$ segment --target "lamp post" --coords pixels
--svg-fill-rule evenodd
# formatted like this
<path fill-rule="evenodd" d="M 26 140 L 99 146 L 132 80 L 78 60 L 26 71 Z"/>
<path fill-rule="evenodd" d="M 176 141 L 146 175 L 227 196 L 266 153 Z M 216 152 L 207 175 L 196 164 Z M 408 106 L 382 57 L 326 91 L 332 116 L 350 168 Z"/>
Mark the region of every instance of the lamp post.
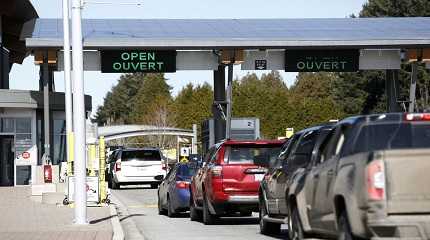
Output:
<path fill-rule="evenodd" d="M 67 164 L 68 162 L 67 171 L 68 175 L 70 175 L 72 171 L 71 166 L 72 159 L 71 158 L 73 149 L 71 140 L 73 132 L 72 94 L 71 85 L 71 67 L 70 44 L 70 32 L 69 9 L 70 9 L 69 0 L 63 0 L 63 33 L 64 49 L 63 53 L 64 61 L 64 70 L 65 92 L 65 103 L 66 123 L 67 145 L 66 143 L 67 148 L 66 153 L 67 151 Z"/>
<path fill-rule="evenodd" d="M 81 10 L 82 6 L 81 0 L 72 0 L 72 43 L 73 49 L 72 54 L 73 62 L 73 85 L 74 89 L 73 104 L 73 118 L 75 138 L 74 143 L 74 165 L 75 187 L 74 195 L 75 205 L 75 224 L 87 224 L 87 214 L 86 203 L 87 199 L 86 190 L 86 153 L 85 116 L 83 68 L 83 50 Z"/>

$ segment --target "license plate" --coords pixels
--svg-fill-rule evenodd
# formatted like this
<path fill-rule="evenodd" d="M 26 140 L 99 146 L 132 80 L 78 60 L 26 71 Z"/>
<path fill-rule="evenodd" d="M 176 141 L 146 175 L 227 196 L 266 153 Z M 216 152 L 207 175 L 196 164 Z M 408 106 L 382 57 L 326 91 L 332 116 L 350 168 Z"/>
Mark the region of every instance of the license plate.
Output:
<path fill-rule="evenodd" d="M 253 175 L 255 176 L 255 181 L 262 181 L 264 177 L 264 174 L 257 174 Z"/>

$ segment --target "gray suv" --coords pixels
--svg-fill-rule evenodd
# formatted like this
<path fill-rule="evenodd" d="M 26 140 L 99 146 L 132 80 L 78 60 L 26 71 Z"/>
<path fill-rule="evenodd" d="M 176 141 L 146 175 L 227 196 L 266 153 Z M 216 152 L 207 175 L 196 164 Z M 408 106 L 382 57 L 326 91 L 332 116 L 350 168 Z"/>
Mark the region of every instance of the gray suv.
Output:
<path fill-rule="evenodd" d="M 281 224 L 287 223 L 288 215 L 288 211 L 286 198 L 291 181 L 290 180 L 294 175 L 297 169 L 304 168 L 309 164 L 316 145 L 320 142 L 321 137 L 325 135 L 332 129 L 332 125 L 324 125 L 308 128 L 296 133 L 284 144 L 278 157 L 271 165 L 268 172 L 260 184 L 259 197 L 259 210 L 260 232 L 263 234 L 274 234 L 279 232 Z"/>

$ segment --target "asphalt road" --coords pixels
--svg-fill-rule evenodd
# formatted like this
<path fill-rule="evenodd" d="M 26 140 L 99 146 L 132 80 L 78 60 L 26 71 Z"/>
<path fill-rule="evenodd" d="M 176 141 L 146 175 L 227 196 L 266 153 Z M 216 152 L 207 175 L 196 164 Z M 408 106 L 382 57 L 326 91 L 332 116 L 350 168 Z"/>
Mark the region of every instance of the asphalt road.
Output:
<path fill-rule="evenodd" d="M 144 239 L 147 240 L 203 240 L 207 239 L 214 240 L 220 239 L 225 240 L 252 240 L 257 239 L 262 240 L 287 239 L 287 230 L 283 229 L 280 236 L 265 236 L 260 234 L 257 213 L 253 217 L 245 218 L 231 218 L 223 218 L 215 225 L 207 226 L 199 222 L 193 222 L 189 220 L 189 214 L 184 214 L 175 218 L 169 218 L 166 216 L 159 216 L 157 208 L 157 190 L 144 186 L 130 186 L 123 187 L 119 190 L 111 190 L 112 200 L 117 206 L 120 217 L 121 224 L 124 230 L 126 240 Z"/>

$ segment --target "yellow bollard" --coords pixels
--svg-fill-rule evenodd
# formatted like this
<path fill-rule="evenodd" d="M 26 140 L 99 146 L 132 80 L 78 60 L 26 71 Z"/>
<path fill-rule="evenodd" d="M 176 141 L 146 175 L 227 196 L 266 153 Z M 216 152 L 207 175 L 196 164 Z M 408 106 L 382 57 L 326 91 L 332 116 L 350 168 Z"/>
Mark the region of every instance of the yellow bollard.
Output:
<path fill-rule="evenodd" d="M 95 173 L 95 169 L 94 169 L 96 158 L 96 145 L 94 144 L 90 144 L 88 147 L 88 164 L 89 176 L 96 176 Z"/>
<path fill-rule="evenodd" d="M 99 185 L 100 202 L 105 202 L 107 197 L 107 192 L 105 178 L 105 163 L 106 165 L 105 158 L 106 158 L 105 153 L 105 140 L 103 136 L 99 139 Z"/>

